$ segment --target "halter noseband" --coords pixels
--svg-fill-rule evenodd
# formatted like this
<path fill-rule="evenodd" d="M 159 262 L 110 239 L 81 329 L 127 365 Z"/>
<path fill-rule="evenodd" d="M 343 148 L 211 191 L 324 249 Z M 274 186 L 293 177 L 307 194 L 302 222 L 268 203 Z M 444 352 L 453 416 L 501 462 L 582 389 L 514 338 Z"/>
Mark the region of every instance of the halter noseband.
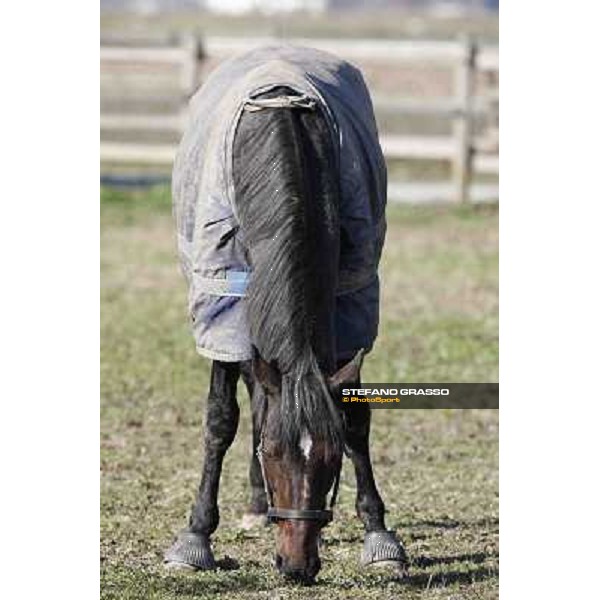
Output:
<path fill-rule="evenodd" d="M 321 521 L 327 524 L 333 520 L 333 511 L 329 509 L 322 510 L 302 509 L 286 509 L 269 506 L 267 513 L 267 518 L 271 523 L 281 519 Z"/>

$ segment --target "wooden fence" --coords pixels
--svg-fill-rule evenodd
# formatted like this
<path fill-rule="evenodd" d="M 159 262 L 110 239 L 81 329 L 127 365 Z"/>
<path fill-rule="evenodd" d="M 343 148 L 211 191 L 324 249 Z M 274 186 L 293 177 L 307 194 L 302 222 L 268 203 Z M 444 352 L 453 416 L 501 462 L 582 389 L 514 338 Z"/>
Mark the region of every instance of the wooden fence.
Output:
<path fill-rule="evenodd" d="M 409 63 L 440 65 L 453 70 L 454 96 L 442 99 L 418 99 L 387 97 L 374 94 L 375 111 L 390 111 L 401 114 L 415 114 L 443 116 L 452 120 L 452 134 L 448 136 L 380 135 L 381 145 L 387 159 L 450 161 L 452 168 L 451 195 L 456 202 L 468 202 L 474 173 L 498 174 L 497 97 L 495 91 L 484 97 L 475 95 L 475 79 L 478 72 L 496 74 L 499 68 L 497 47 L 479 46 L 467 38 L 455 41 L 409 41 L 294 39 L 294 43 L 313 46 L 352 60 L 374 60 L 388 64 Z M 148 132 L 182 132 L 186 122 L 185 106 L 189 97 L 199 85 L 202 62 L 206 57 L 219 58 L 275 41 L 267 38 L 239 38 L 209 37 L 201 40 L 184 35 L 176 44 L 157 46 L 106 45 L 101 47 L 101 72 L 109 72 L 114 68 L 124 71 L 131 67 L 154 74 L 152 69 L 170 68 L 175 75 L 175 98 L 178 108 L 166 114 L 107 112 L 101 113 L 101 130 L 115 132 L 129 131 Z M 135 143 L 102 141 L 100 158 L 103 163 L 156 165 L 167 165 L 172 162 L 176 147 L 171 143 Z M 488 122 L 486 136 L 475 138 L 473 125 L 476 114 L 486 114 Z M 173 94 L 166 94 L 164 98 L 173 100 Z"/>

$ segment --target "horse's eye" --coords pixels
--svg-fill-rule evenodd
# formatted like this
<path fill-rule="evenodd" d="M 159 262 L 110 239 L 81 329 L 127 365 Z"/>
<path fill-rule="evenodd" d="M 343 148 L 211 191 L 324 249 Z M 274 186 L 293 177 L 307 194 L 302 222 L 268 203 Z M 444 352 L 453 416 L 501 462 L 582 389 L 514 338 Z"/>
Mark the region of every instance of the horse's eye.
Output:
<path fill-rule="evenodd" d="M 267 440 L 263 440 L 261 446 L 261 450 L 263 455 L 266 456 L 273 456 L 275 453 L 276 448 L 276 444 L 274 442 Z"/>
<path fill-rule="evenodd" d="M 264 457 L 271 460 L 280 461 L 284 458 L 284 451 L 282 447 L 278 442 L 274 441 L 269 441 L 265 440 L 263 443 L 262 453 Z"/>

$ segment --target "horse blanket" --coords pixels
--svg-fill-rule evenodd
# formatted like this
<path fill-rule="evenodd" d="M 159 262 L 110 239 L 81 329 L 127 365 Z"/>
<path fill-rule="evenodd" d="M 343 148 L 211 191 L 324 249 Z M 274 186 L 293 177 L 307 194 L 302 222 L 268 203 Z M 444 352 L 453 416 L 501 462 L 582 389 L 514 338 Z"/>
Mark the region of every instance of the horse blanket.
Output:
<path fill-rule="evenodd" d="M 371 100 L 360 71 L 348 63 L 329 54 L 312 49 L 283 45 L 258 49 L 226 61 L 215 70 L 191 99 L 189 122 L 176 156 L 173 173 L 173 204 L 177 228 L 180 263 L 189 287 L 188 304 L 196 346 L 199 353 L 209 358 L 224 361 L 239 361 L 251 358 L 252 350 L 245 313 L 244 294 L 251 273 L 243 238 L 236 216 L 236 202 L 232 170 L 232 150 L 236 128 L 243 110 L 258 110 L 272 106 L 309 107 L 318 103 L 326 117 L 335 149 L 340 191 L 340 260 L 335 319 L 337 358 L 341 360 L 349 359 L 361 348 L 370 350 L 377 335 L 379 314 L 379 282 L 377 271 L 385 233 L 386 169 L 378 138 Z M 296 95 L 266 100 L 255 97 L 278 86 L 290 87 Z"/>

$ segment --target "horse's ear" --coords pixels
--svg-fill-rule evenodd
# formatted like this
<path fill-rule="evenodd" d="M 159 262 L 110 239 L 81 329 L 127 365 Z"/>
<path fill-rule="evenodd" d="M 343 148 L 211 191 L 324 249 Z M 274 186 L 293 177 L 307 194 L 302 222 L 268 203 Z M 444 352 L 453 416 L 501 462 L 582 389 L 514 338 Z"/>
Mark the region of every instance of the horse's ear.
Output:
<path fill-rule="evenodd" d="M 338 387 L 343 384 L 356 383 L 359 381 L 360 375 L 360 371 L 366 350 L 362 349 L 357 352 L 357 353 L 353 359 L 342 367 L 334 374 L 330 377 L 328 379 L 329 386 L 333 389 Z"/>
<path fill-rule="evenodd" d="M 257 351 L 255 350 L 252 363 L 253 365 L 253 372 L 256 379 L 265 389 L 273 394 L 280 393 L 281 391 L 281 375 L 277 367 L 261 358 Z"/>

